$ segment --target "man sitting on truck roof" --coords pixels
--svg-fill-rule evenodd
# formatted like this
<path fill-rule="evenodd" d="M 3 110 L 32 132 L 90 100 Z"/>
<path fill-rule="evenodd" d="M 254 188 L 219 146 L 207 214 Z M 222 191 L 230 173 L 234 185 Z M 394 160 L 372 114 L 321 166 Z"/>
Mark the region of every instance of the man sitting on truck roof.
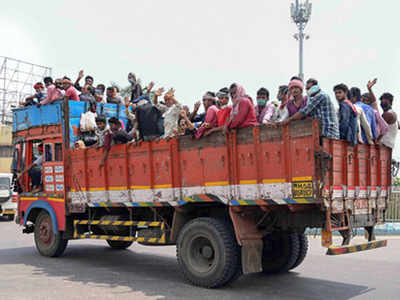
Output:
<path fill-rule="evenodd" d="M 88 85 L 84 85 L 83 89 L 82 87 L 82 92 L 79 97 L 80 97 L 80 101 L 83 101 L 89 103 L 96 103 L 95 97 L 93 96 L 94 92 L 94 88 L 92 86 Z"/>
<path fill-rule="evenodd" d="M 121 105 L 123 104 L 123 100 L 121 96 L 117 93 L 116 87 L 110 86 L 112 87 L 107 87 L 106 92 L 106 102 L 109 103 L 117 104 Z"/>
<path fill-rule="evenodd" d="M 21 178 L 24 173 L 28 172 L 29 176 L 31 177 L 32 189 L 32 193 L 36 193 L 41 191 L 42 189 L 42 175 L 43 153 L 43 144 L 39 144 L 37 150 L 38 148 L 38 152 L 39 156 L 34 159 L 32 164 L 30 165 L 24 170 L 18 174 L 18 180 Z"/>
<path fill-rule="evenodd" d="M 80 101 L 80 99 L 77 91 L 73 86 L 73 84 L 71 80 L 67 78 L 64 77 L 63 82 L 63 88 L 65 91 L 64 99 L 66 100 L 79 101 Z"/>
<path fill-rule="evenodd" d="M 76 80 L 74 86 L 78 91 L 82 91 L 82 88 L 79 83 L 81 79 L 82 79 L 84 75 L 84 71 L 82 70 L 81 69 Z M 93 86 L 94 80 L 92 76 L 88 75 L 85 78 L 85 85 L 88 85 Z"/>
<path fill-rule="evenodd" d="M 36 92 L 34 95 L 28 96 L 25 100 L 25 102 L 21 103 L 22 106 L 26 106 L 35 105 L 39 103 L 46 98 L 46 94 L 44 91 L 44 87 L 42 83 L 41 82 L 37 82 L 34 86 L 34 88 Z M 36 102 L 35 100 L 36 98 Z"/>
<path fill-rule="evenodd" d="M 47 81 L 48 83 L 46 84 L 46 77 L 45 80 L 45 84 L 47 88 L 47 97 L 38 103 L 38 107 L 39 107 L 46 104 L 51 103 L 59 99 L 63 99 L 62 86 L 62 79 L 59 79 L 61 78 L 55 80 L 55 85 L 54 83 L 53 85 L 51 77 L 47 77 L 51 82 Z"/>
<path fill-rule="evenodd" d="M 98 84 L 95 89 L 94 96 L 96 100 L 96 102 L 101 103 L 106 103 L 105 96 L 104 97 L 105 89 L 105 85 L 103 84 Z"/>
<path fill-rule="evenodd" d="M 337 115 L 333 104 L 330 98 L 326 93 L 322 92 L 318 85 L 313 85 L 306 93 L 310 96 L 309 101 L 305 107 L 291 117 L 281 123 L 282 125 L 286 125 L 293 121 L 302 119 L 303 117 L 310 116 L 321 121 L 322 128 L 321 135 L 324 137 L 332 139 L 340 139 L 339 129 L 339 125 Z"/>

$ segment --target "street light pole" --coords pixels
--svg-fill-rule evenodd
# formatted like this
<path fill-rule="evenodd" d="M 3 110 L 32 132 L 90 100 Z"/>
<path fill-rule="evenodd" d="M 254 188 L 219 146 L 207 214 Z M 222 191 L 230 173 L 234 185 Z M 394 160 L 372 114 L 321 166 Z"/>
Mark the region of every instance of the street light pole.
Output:
<path fill-rule="evenodd" d="M 299 32 L 294 35 L 294 37 L 299 43 L 299 77 L 304 80 L 303 63 L 303 49 L 304 39 L 308 39 L 310 37 L 304 34 L 304 30 L 311 16 L 312 4 L 307 0 L 301 3 L 297 0 L 291 4 L 291 17 L 293 21 L 296 25 L 299 31 Z"/>

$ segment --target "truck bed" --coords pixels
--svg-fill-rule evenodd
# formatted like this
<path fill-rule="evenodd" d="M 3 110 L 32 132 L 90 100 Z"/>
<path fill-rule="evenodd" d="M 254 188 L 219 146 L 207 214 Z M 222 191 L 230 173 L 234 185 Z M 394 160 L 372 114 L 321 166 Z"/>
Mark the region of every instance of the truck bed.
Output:
<path fill-rule="evenodd" d="M 71 204 L 75 208 L 90 204 L 105 202 L 125 203 L 138 202 L 147 202 L 166 203 L 170 205 L 178 205 L 188 202 L 217 201 L 231 205 L 275 205 L 320 203 L 322 199 L 318 197 L 318 171 L 315 154 L 319 147 L 319 130 L 317 121 L 307 120 L 297 122 L 286 128 L 268 128 L 264 126 L 244 129 L 226 136 L 219 133 L 197 140 L 188 136 L 155 142 L 132 143 L 112 146 L 105 168 L 100 169 L 99 165 L 103 152 L 103 148 L 95 149 L 71 150 L 70 155 L 71 163 L 69 168 L 71 183 L 66 185 L 73 187 L 69 193 Z"/>

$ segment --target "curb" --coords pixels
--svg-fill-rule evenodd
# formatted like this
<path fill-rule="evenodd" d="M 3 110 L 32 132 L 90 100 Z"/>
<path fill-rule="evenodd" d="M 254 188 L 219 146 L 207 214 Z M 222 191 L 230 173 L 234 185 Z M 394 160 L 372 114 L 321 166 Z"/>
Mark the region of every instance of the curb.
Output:
<path fill-rule="evenodd" d="M 380 235 L 378 236 L 385 235 L 399 235 L 400 237 L 400 223 L 398 222 L 393 222 L 382 224 L 375 226 L 375 235 Z M 310 235 L 320 235 L 321 231 L 321 229 L 315 229 L 307 228 L 305 232 L 305 234 Z M 364 229 L 362 228 L 356 228 L 354 234 L 357 235 L 364 235 Z M 332 234 L 336 235 L 340 235 L 339 232 L 335 232 Z"/>

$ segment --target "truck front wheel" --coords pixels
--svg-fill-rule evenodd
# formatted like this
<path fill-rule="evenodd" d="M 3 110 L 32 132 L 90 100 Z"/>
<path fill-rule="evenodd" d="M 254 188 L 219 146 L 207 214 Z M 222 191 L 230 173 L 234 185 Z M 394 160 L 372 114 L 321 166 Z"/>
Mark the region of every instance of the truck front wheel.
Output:
<path fill-rule="evenodd" d="M 8 214 L 7 217 L 8 222 L 9 221 L 13 221 L 15 216 L 14 214 Z"/>
<path fill-rule="evenodd" d="M 212 218 L 203 217 L 192 220 L 184 226 L 177 239 L 177 259 L 185 278 L 190 282 L 195 285 L 208 288 L 214 288 L 222 286 L 232 281 L 238 277 L 236 275 L 240 266 L 240 249 L 236 241 L 232 226 L 224 221 Z"/>
<path fill-rule="evenodd" d="M 262 262 L 263 272 L 267 274 L 272 274 L 286 272 L 292 268 L 295 264 L 299 258 L 300 246 L 299 237 L 297 233 L 292 233 L 277 232 L 270 234 L 266 235 L 263 239 L 263 253 Z"/>
<path fill-rule="evenodd" d="M 68 240 L 63 239 L 63 232 L 54 232 L 53 225 L 50 215 L 45 211 L 41 211 L 38 216 L 35 222 L 34 236 L 36 247 L 39 253 L 44 256 L 51 257 L 58 257 L 63 253 L 67 246 Z"/>

